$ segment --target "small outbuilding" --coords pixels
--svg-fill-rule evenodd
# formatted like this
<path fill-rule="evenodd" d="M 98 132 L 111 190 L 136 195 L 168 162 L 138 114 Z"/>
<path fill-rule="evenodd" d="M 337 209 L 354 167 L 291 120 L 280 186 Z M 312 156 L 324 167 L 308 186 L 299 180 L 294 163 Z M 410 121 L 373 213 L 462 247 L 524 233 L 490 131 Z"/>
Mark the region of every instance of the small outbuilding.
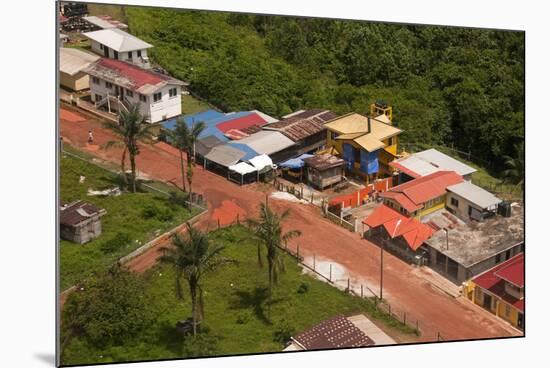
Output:
<path fill-rule="evenodd" d="M 80 91 L 90 88 L 89 75 L 83 70 L 99 59 L 99 56 L 74 48 L 60 48 L 59 60 L 60 78 L 60 84 L 64 87 L 72 91 Z"/>
<path fill-rule="evenodd" d="M 322 190 L 329 186 L 340 183 L 343 177 L 345 161 L 342 159 L 329 154 L 321 154 L 302 160 L 305 162 L 307 169 L 307 179 L 309 184 Z"/>
<path fill-rule="evenodd" d="M 366 347 L 375 345 L 374 341 L 351 321 L 342 315 L 339 315 L 323 321 L 309 329 L 302 332 L 295 336 L 293 336 L 284 351 L 317 350 L 342 348 L 357 347 Z"/>
<path fill-rule="evenodd" d="M 60 209 L 60 234 L 61 238 L 75 243 L 82 244 L 90 241 L 100 236 L 102 232 L 101 217 L 106 214 L 106 210 L 99 208 L 94 205 L 83 201 L 79 200 L 63 205 Z"/>

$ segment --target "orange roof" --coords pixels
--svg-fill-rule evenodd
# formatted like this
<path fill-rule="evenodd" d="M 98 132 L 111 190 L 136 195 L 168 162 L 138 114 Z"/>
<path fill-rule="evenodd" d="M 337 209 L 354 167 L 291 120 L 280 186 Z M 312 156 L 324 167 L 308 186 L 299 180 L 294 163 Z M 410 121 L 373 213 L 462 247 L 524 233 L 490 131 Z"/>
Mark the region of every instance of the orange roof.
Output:
<path fill-rule="evenodd" d="M 425 241 L 431 237 L 435 230 L 423 223 L 413 218 L 410 218 L 383 204 L 382 204 L 373 211 L 370 216 L 362 222 L 372 228 L 373 228 L 383 225 L 389 235 L 392 239 L 397 237 L 402 236 L 412 250 L 416 251 Z"/>
<path fill-rule="evenodd" d="M 453 171 L 439 171 L 432 174 L 418 178 L 392 188 L 388 192 L 380 193 L 380 197 L 393 199 L 409 212 L 413 212 L 422 207 L 423 203 L 443 195 L 446 193 L 446 188 L 452 185 L 460 183 L 464 181 L 460 175 Z"/>

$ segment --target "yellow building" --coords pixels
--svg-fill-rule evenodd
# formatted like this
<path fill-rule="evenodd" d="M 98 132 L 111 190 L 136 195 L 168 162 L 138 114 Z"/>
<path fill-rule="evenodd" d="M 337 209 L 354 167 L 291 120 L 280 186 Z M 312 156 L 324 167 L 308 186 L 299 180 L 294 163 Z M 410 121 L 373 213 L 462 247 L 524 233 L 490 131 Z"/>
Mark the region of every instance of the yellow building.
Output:
<path fill-rule="evenodd" d="M 398 136 L 403 131 L 393 126 L 387 114 L 383 114 L 373 118 L 354 113 L 349 113 L 333 120 L 326 124 L 327 132 L 327 145 L 334 148 L 345 161 L 348 172 L 368 179 L 368 176 L 389 175 L 393 172 L 388 164 L 397 157 Z"/>
<path fill-rule="evenodd" d="M 515 327 L 523 330 L 524 322 L 524 253 L 520 253 L 497 265 L 491 269 L 475 277 L 466 283 L 464 287 L 464 295 L 471 301 L 503 319 Z"/>

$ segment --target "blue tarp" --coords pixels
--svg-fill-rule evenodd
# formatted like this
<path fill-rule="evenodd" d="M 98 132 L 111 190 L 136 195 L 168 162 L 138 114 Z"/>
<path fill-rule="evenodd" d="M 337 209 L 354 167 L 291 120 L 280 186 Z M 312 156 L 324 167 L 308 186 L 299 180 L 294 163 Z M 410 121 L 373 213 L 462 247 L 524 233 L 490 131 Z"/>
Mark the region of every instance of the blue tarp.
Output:
<path fill-rule="evenodd" d="M 360 169 L 363 173 L 370 174 L 377 173 L 379 170 L 378 158 L 379 150 L 372 152 L 368 152 L 361 149 L 361 158 Z"/>
<path fill-rule="evenodd" d="M 346 167 L 347 165 L 348 170 L 351 170 L 353 168 L 355 160 L 354 153 L 355 149 L 351 144 L 345 143 L 343 145 L 343 158 L 346 162 Z"/>
<path fill-rule="evenodd" d="M 245 156 L 240 159 L 242 161 L 247 161 L 254 157 L 258 156 L 260 154 L 259 153 L 252 149 L 252 148 L 245 144 L 234 142 L 228 142 L 227 144 L 234 148 L 235 148 L 245 153 Z"/>
<path fill-rule="evenodd" d="M 297 169 L 302 168 L 305 164 L 304 159 L 306 158 L 313 157 L 313 155 L 309 154 L 304 154 L 300 156 L 295 158 L 290 159 L 279 164 L 277 165 L 280 167 L 293 169 Z"/>

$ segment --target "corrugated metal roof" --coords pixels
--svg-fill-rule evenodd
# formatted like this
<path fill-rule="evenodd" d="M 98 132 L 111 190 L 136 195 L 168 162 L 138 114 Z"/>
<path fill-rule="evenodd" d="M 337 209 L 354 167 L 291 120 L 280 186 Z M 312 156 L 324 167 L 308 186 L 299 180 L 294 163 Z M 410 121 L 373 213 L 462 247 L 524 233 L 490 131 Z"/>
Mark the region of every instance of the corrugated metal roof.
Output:
<path fill-rule="evenodd" d="M 315 326 L 293 337 L 292 340 L 296 342 L 307 350 L 327 349 L 349 347 L 362 347 L 374 345 L 374 341 L 367 336 L 364 332 L 343 316 L 337 316 L 330 319 L 323 321 Z"/>
<path fill-rule="evenodd" d="M 370 133 L 369 130 L 369 118 L 365 116 L 355 113 L 351 113 L 335 119 L 325 124 L 326 128 L 343 136 L 342 139 L 353 139 L 355 143 L 371 153 L 386 146 L 382 141 L 396 135 L 400 134 L 402 131 L 390 124 L 388 118 L 384 115 L 377 116 L 376 118 L 370 118 Z M 357 134 L 357 137 L 351 138 L 353 134 Z"/>
<path fill-rule="evenodd" d="M 524 287 L 524 252 L 517 255 L 487 271 L 476 277 L 472 280 L 475 284 L 487 290 L 493 294 L 501 298 L 506 302 L 523 312 L 524 310 L 524 298 L 519 299 L 507 293 L 505 287 L 505 282 L 509 282 L 519 287 Z"/>
<path fill-rule="evenodd" d="M 128 33 L 116 28 L 111 29 L 104 29 L 92 32 L 82 33 L 86 37 L 119 52 L 125 52 L 146 49 L 153 47 L 154 46 Z"/>
<path fill-rule="evenodd" d="M 321 154 L 317 155 L 307 158 L 305 158 L 304 161 L 307 165 L 315 169 L 320 170 L 325 170 L 336 167 L 341 166 L 345 164 L 344 160 L 330 154 Z"/>
<path fill-rule="evenodd" d="M 418 178 L 392 188 L 388 192 L 379 193 L 382 198 L 391 198 L 395 200 L 410 212 L 420 208 L 422 204 L 432 199 L 436 198 L 445 194 L 446 190 L 449 186 L 463 182 L 463 178 L 453 171 L 440 171 L 424 177 Z"/>
<path fill-rule="evenodd" d="M 133 64 L 118 60 L 106 58 L 101 58 L 91 64 L 82 71 L 108 81 L 125 88 L 145 95 L 149 95 L 153 93 L 167 85 L 186 85 L 186 83 L 166 75 L 157 73 L 150 70 L 143 69 Z"/>
<path fill-rule="evenodd" d="M 100 58 L 99 56 L 74 48 L 60 48 L 60 62 L 59 67 L 61 72 L 65 73 L 72 76 L 78 73 Z"/>
<path fill-rule="evenodd" d="M 227 144 L 223 144 L 212 148 L 211 150 L 205 157 L 209 160 L 225 167 L 228 167 L 235 164 L 242 158 L 246 155 L 244 152 L 238 149 Z"/>
<path fill-rule="evenodd" d="M 253 134 L 248 137 L 242 139 L 237 142 L 240 144 L 244 144 L 248 146 L 253 150 L 261 154 L 265 154 L 270 155 L 281 151 L 285 149 L 294 145 L 294 142 L 287 137 L 281 133 L 276 131 L 265 131 L 265 130 Z M 227 144 L 235 144 L 235 142 L 230 142 Z"/>
<path fill-rule="evenodd" d="M 84 19 L 84 20 L 102 29 L 108 29 L 117 28 L 126 29 L 129 27 L 125 24 L 115 20 L 108 16 L 87 16 L 81 18 Z"/>
<path fill-rule="evenodd" d="M 413 218 L 410 218 L 405 216 L 393 209 L 383 204 L 381 204 L 362 222 L 372 228 L 383 226 L 391 238 L 402 236 L 412 250 L 415 251 L 434 233 L 434 229 Z"/>
<path fill-rule="evenodd" d="M 418 152 L 389 164 L 399 169 L 400 168 L 394 164 L 397 164 L 415 173 L 419 176 L 424 176 L 439 171 L 454 171 L 463 176 L 476 172 L 477 170 L 433 148 L 424 151 Z"/>
<path fill-rule="evenodd" d="M 503 201 L 491 193 L 478 186 L 466 181 L 464 182 L 447 187 L 447 190 L 458 195 L 459 196 L 484 209 L 486 209 L 497 205 Z"/>

